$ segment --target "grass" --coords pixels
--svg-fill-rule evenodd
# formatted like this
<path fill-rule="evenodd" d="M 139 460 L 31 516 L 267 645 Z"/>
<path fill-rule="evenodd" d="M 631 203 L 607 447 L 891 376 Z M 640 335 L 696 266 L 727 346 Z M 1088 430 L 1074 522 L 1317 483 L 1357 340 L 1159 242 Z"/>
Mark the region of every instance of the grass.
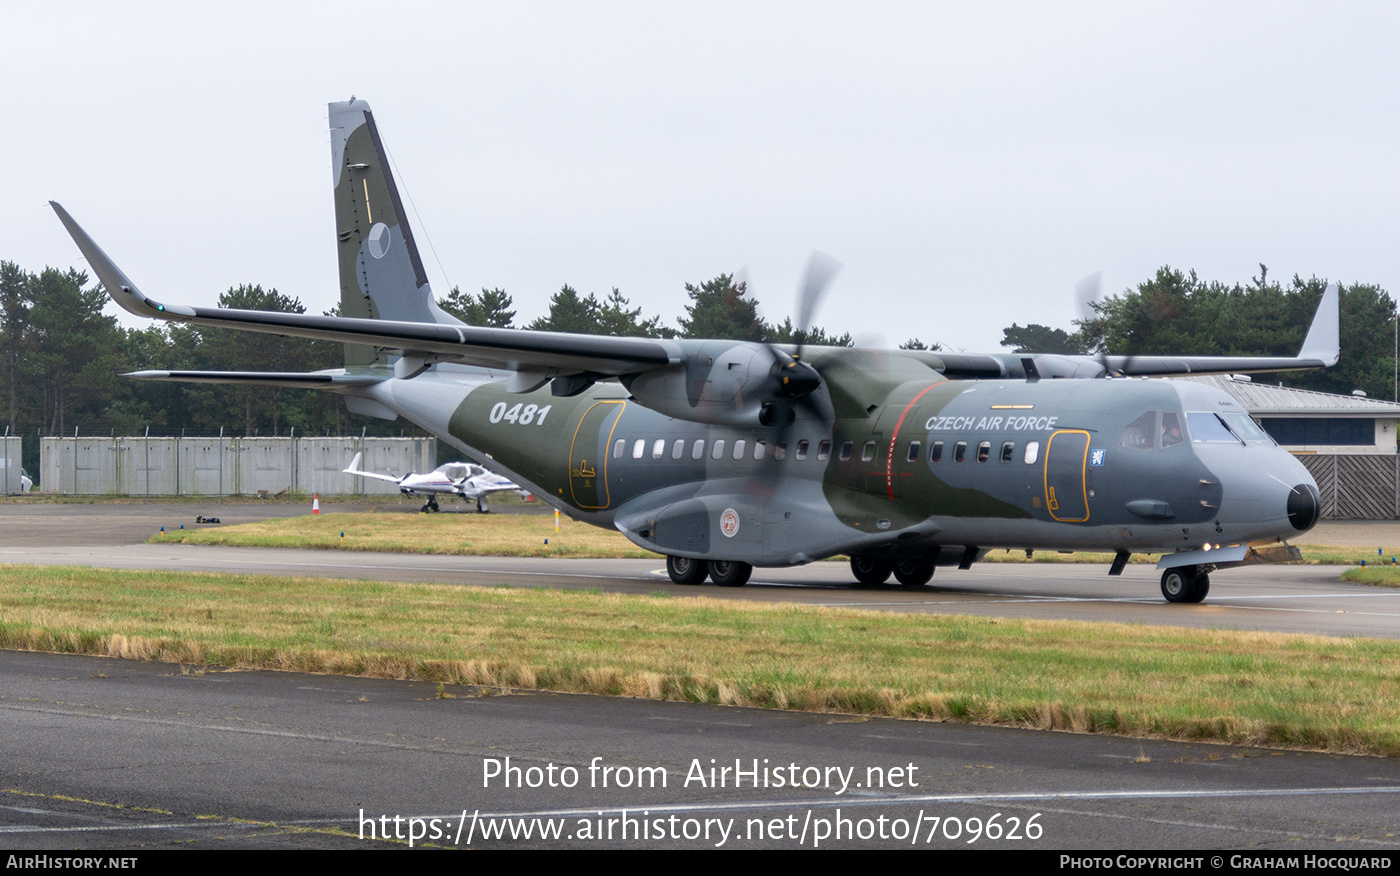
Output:
<path fill-rule="evenodd" d="M 1364 568 L 1355 568 L 1345 571 L 1342 575 L 1343 579 L 1355 583 L 1391 587 L 1400 587 L 1400 568 L 1389 565 L 1369 565 Z"/>
<path fill-rule="evenodd" d="M 563 518 L 556 534 L 553 516 L 517 515 L 366 513 L 325 513 L 211 528 L 171 531 L 152 537 L 151 542 L 235 546 L 308 548 L 457 555 L 654 558 L 657 554 L 634 546 L 619 533 Z M 1307 545 L 1301 547 L 1305 563 L 1329 565 L 1360 565 L 1363 561 L 1376 562 L 1374 553 L 1365 548 Z M 1040 551 L 1028 561 L 1039 563 L 1111 564 L 1114 554 L 1101 552 L 1063 553 Z M 981 562 L 1028 562 L 1023 550 L 991 550 Z M 1155 564 L 1161 554 L 1133 554 L 1131 563 Z"/>
<path fill-rule="evenodd" d="M 169 531 L 152 537 L 151 542 L 235 546 L 309 548 L 432 554 L 534 557 L 551 556 L 577 558 L 654 558 L 658 555 L 632 545 L 619 533 L 563 518 L 557 533 L 553 516 L 513 515 L 368 513 L 325 513 L 211 528 Z"/>
<path fill-rule="evenodd" d="M 580 692 L 738 705 L 1295 747 L 1400 756 L 1400 642 L 1091 623 L 913 615 L 672 596 L 666 598 L 580 592 L 258 576 L 12 566 L 0 578 L 0 647 L 82 653 L 161 661 L 414 679 L 450 686 L 457 684 Z"/>

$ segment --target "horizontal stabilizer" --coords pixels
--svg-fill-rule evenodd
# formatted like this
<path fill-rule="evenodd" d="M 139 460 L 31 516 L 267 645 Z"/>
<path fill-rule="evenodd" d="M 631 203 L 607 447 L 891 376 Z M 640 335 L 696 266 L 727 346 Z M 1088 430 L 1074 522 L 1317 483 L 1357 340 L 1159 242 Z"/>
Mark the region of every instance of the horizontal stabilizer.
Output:
<path fill-rule="evenodd" d="M 383 376 L 349 374 L 342 371 L 312 372 L 261 372 L 146 370 L 126 373 L 122 376 L 140 379 L 199 383 L 261 385 L 329 390 L 372 385 L 388 378 Z"/>
<path fill-rule="evenodd" d="M 360 468 L 360 464 L 363 454 L 362 452 L 357 452 L 349 465 L 342 473 L 363 477 L 367 477 L 397 484 L 401 483 L 402 479 L 397 477 L 365 471 Z"/>

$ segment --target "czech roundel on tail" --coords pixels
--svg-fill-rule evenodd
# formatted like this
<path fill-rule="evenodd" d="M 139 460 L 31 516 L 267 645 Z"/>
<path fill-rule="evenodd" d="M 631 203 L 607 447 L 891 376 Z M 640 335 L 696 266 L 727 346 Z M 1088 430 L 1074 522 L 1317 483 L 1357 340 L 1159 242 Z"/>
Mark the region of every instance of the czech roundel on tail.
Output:
<path fill-rule="evenodd" d="M 1319 492 L 1307 469 L 1273 441 L 1228 394 L 1194 382 L 1142 379 L 1177 374 L 1264 372 L 1329 367 L 1339 359 L 1338 289 L 1328 286 L 1298 357 L 1080 356 L 1033 354 L 967 354 L 579 335 L 467 326 L 436 305 L 368 103 L 355 100 L 330 105 L 342 317 L 196 307 L 145 296 L 59 204 L 51 204 L 109 294 L 127 311 L 155 319 L 344 342 L 345 367 L 312 373 L 143 371 L 130 376 L 149 379 L 315 388 L 343 395 L 350 411 L 390 419 L 404 417 L 575 518 L 620 531 L 635 544 L 663 555 L 675 584 L 743 585 L 755 566 L 789 566 L 846 554 L 858 582 L 925 585 L 940 564 L 966 569 L 991 549 L 1115 552 L 1109 574 L 1119 574 L 1133 552 L 1163 552 L 1161 591 L 1170 602 L 1199 602 L 1207 595 L 1211 571 L 1288 555 L 1286 540 L 1310 529 L 1319 517 Z M 801 325 L 836 269 L 829 259 L 814 257 L 805 283 Z"/>

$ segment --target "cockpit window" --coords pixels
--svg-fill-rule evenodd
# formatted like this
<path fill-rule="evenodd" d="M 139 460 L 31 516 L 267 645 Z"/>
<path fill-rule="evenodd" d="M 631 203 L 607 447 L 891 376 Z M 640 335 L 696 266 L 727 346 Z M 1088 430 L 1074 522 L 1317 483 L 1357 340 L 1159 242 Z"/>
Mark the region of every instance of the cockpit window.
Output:
<path fill-rule="evenodd" d="M 1249 414 L 1239 411 L 1227 412 L 1220 415 L 1235 434 L 1248 443 L 1263 442 L 1273 444 L 1273 440 L 1254 420 Z"/>
<path fill-rule="evenodd" d="M 1163 412 L 1162 419 L 1161 448 L 1167 448 L 1181 444 L 1185 441 L 1179 414 L 1172 411 Z"/>
<path fill-rule="evenodd" d="M 1121 434 L 1118 442 L 1119 446 L 1144 450 L 1152 450 L 1154 446 L 1154 435 L 1156 431 L 1156 412 L 1149 411 L 1136 419 L 1125 428 Z"/>
<path fill-rule="evenodd" d="M 1212 412 L 1188 412 L 1186 416 L 1192 439 L 1194 443 L 1240 443 L 1240 439 L 1228 428 L 1223 420 L 1216 414 Z"/>

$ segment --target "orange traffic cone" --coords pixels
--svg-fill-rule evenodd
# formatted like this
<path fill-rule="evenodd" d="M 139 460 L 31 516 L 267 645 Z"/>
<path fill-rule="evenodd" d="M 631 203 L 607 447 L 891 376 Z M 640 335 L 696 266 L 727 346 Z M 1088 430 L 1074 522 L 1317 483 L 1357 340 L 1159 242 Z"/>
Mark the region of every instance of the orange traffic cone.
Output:
<path fill-rule="evenodd" d="M 319 515 L 320 512 L 318 494 L 313 493 L 313 504 L 312 515 Z"/>

